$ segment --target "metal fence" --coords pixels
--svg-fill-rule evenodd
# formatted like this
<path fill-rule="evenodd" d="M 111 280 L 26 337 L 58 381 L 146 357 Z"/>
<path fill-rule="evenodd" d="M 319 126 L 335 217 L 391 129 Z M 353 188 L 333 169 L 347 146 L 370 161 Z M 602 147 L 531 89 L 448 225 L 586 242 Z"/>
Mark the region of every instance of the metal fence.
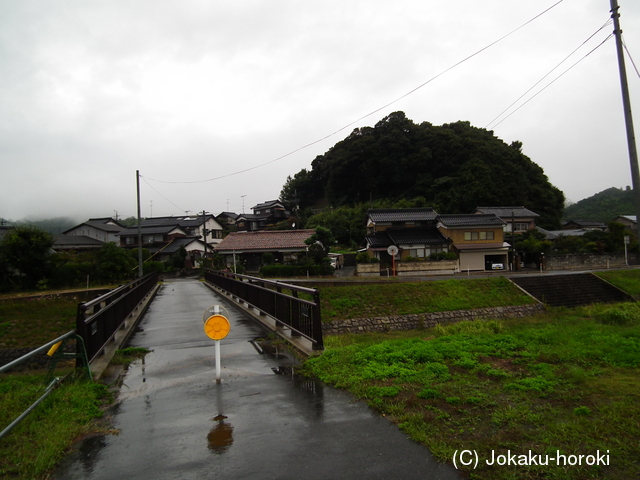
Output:
<path fill-rule="evenodd" d="M 147 294 L 154 288 L 158 281 L 158 273 L 152 273 L 119 287 L 93 300 L 78 305 L 76 321 L 76 331 L 84 340 L 89 362 L 93 361 L 100 353 L 104 347 L 115 335 L 119 329 L 123 327 L 127 319 Z"/>
<path fill-rule="evenodd" d="M 213 270 L 205 270 L 205 281 L 241 299 L 253 307 L 275 319 L 278 323 L 291 329 L 292 335 L 303 336 L 312 342 L 314 350 L 320 350 L 324 349 L 323 342 L 320 303 L 320 295 L 318 290 L 265 279 Z"/>

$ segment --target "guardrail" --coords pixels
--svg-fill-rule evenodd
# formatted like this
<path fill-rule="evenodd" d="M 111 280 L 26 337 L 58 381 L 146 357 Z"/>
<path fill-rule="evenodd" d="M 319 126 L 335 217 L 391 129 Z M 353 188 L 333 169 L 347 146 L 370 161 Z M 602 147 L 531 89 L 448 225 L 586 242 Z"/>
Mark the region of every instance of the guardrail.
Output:
<path fill-rule="evenodd" d="M 83 338 L 89 362 L 90 363 L 100 354 L 106 344 L 113 339 L 118 330 L 124 326 L 127 319 L 147 294 L 154 288 L 158 281 L 158 273 L 152 273 L 119 287 L 93 300 L 78 305 L 76 321 L 76 332 Z"/>
<path fill-rule="evenodd" d="M 36 356 L 48 351 L 54 366 L 58 358 L 69 357 L 76 357 L 76 368 L 85 368 L 90 379 L 91 371 L 89 365 L 104 348 L 107 343 L 112 340 L 119 329 L 124 326 L 126 321 L 143 299 L 156 286 L 158 279 L 158 273 L 152 273 L 113 290 L 90 301 L 78 305 L 76 321 L 76 329 L 65 334 L 0 367 L 0 373 L 6 372 Z M 58 378 L 53 378 L 39 398 L 8 426 L 0 432 L 0 439 L 5 436 L 45 399 L 49 396 L 62 379 Z M 59 348 L 61 343 L 76 338 L 76 354 L 66 354 Z"/>
<path fill-rule="evenodd" d="M 320 295 L 318 290 L 260 278 L 207 269 L 205 273 L 205 281 L 241 299 L 248 304 L 273 318 L 280 324 L 290 329 L 293 335 L 303 336 L 312 342 L 314 351 L 324 349 L 323 343 L 320 304 Z M 300 293 L 310 297 L 310 299 L 300 298 Z M 290 295 L 285 293 L 286 290 L 291 291 Z"/>
<path fill-rule="evenodd" d="M 45 352 L 50 352 L 49 356 L 57 355 L 50 350 L 56 351 L 57 347 L 65 341 L 75 338 L 78 346 L 78 351 L 82 351 L 81 355 L 85 355 L 80 360 L 82 364 L 87 370 L 87 373 L 90 379 L 91 375 L 82 344 L 82 339 L 77 336 L 73 330 L 35 349 L 19 358 L 12 361 L 0 367 L 0 373 L 5 373 L 32 358 Z M 0 432 L 0 440 L 7 435 L 43 401 L 48 397 L 63 379 L 59 377 L 51 378 L 42 395 L 37 399 L 21 414 Z M 57 353 L 58 357 L 66 354 L 63 353 Z M 52 371 L 50 368 L 49 377 L 51 377 Z M 55 345 L 56 349 L 52 349 Z M 75 357 L 77 355 L 70 355 Z"/>

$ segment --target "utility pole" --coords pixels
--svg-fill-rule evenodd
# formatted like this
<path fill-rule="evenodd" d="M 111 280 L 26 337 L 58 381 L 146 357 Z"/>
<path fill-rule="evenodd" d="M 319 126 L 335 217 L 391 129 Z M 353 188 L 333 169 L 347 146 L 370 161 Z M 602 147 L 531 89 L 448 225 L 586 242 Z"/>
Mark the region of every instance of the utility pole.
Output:
<path fill-rule="evenodd" d="M 206 211 L 204 210 L 202 211 L 203 219 L 202 230 L 203 234 L 204 246 L 204 254 L 203 265 L 206 265 L 206 260 L 208 252 L 207 249 L 207 239 L 206 239 L 208 231 L 206 228 Z"/>
<path fill-rule="evenodd" d="M 137 226 L 138 248 L 138 276 L 139 278 L 143 276 L 142 248 L 141 222 L 140 192 L 139 173 L 138 169 L 136 171 L 137 198 Z"/>
<path fill-rule="evenodd" d="M 618 12 L 619 8 L 617 0 L 611 0 L 611 15 L 614 25 L 614 35 L 616 40 L 616 44 L 620 78 L 623 102 L 628 147 L 632 178 L 632 184 L 634 192 L 634 199 L 638 240 L 640 241 L 640 177 L 638 165 L 638 157 L 635 138 L 630 98 L 627 79 L 622 40 L 622 32 L 619 20 L 620 15 Z"/>

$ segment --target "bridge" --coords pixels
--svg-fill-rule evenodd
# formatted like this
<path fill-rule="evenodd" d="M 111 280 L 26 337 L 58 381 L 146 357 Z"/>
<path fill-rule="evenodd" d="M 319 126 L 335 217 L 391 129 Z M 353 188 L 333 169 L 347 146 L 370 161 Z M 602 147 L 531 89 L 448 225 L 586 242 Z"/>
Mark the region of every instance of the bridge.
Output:
<path fill-rule="evenodd" d="M 194 279 L 177 279 L 164 282 L 127 344 L 152 350 L 145 358 L 133 364 L 124 373 L 108 369 L 102 379 L 120 386 L 117 401 L 108 414 L 118 434 L 93 437 L 83 441 L 52 476 L 57 479 L 178 478 L 379 479 L 397 478 L 414 479 L 458 479 L 457 470 L 436 462 L 425 447 L 412 441 L 395 426 L 346 393 L 326 386 L 319 382 L 291 375 L 291 368 L 298 360 L 280 351 L 261 353 L 252 342 L 273 332 L 268 326 L 256 321 L 248 307 Z M 203 311 L 214 304 L 224 305 L 229 315 L 232 330 L 221 342 L 221 383 L 215 381 L 214 342 L 204 334 Z M 307 335 L 300 330 L 292 336 Z M 258 312 L 257 317 L 269 315 Z"/>

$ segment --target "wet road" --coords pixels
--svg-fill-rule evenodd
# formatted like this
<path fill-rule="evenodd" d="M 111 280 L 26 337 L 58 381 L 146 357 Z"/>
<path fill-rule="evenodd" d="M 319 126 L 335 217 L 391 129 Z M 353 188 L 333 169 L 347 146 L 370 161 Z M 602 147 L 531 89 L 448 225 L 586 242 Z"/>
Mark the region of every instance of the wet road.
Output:
<path fill-rule="evenodd" d="M 249 340 L 267 335 L 254 321 L 196 280 L 175 280 L 163 285 L 129 345 L 153 349 L 142 362 L 134 363 L 127 372 L 113 419 L 114 426 L 121 433 L 91 439 L 74 455 L 68 458 L 53 477 L 60 480 L 83 479 L 210 479 L 459 479 L 454 468 L 436 463 L 426 448 L 410 440 L 396 427 L 345 392 L 324 386 L 319 382 L 274 373 L 274 369 L 291 360 L 258 353 Z M 215 383 L 215 343 L 204 334 L 202 317 L 205 309 L 216 304 L 224 305 L 232 330 L 221 343 L 222 383 Z"/>

